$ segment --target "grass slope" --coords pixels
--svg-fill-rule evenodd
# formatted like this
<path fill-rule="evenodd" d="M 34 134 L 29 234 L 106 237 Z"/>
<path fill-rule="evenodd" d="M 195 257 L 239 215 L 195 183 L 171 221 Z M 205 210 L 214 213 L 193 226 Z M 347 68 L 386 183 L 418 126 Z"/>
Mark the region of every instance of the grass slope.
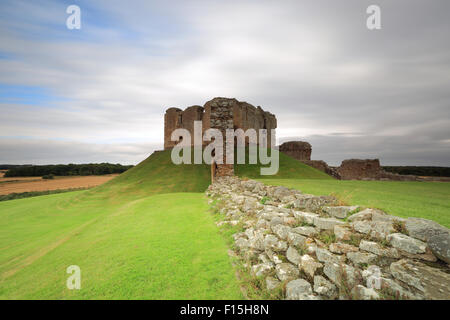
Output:
<path fill-rule="evenodd" d="M 156 152 L 137 166 L 102 186 L 83 191 L 0 202 L 0 298 L 9 299 L 68 299 L 72 298 L 101 299 L 207 299 L 242 298 L 227 252 L 225 239 L 219 234 L 212 217 L 208 212 L 203 192 L 209 184 L 211 170 L 205 165 L 173 165 L 170 160 L 170 151 Z M 64 271 L 71 264 L 80 265 L 82 274 L 82 289 L 78 291 L 67 290 L 65 282 L 68 276 Z"/>
<path fill-rule="evenodd" d="M 385 181 L 355 181 L 325 180 L 275 179 L 257 179 L 267 184 L 280 185 L 301 190 L 304 192 L 319 195 L 332 194 L 349 204 L 359 205 L 381 209 L 391 214 L 403 217 L 419 217 L 433 220 L 449 228 L 450 228 L 450 183 L 428 182 L 407 182 Z"/>
<path fill-rule="evenodd" d="M 115 206 L 85 196 L 86 191 L 4 202 L 0 204 L 2 218 L 0 224 L 2 247 L 0 253 L 0 298 L 5 299 L 221 299 L 233 299 L 242 298 L 227 252 L 225 240 L 219 235 L 212 216 L 208 213 L 204 195 L 200 193 L 181 193 L 163 194 L 146 197 Z M 82 290 L 67 290 L 66 285 L 66 268 L 70 265 L 77 265 L 81 268 Z"/>
<path fill-rule="evenodd" d="M 257 178 L 274 179 L 284 179 L 288 178 L 293 179 L 310 179 L 333 180 L 333 178 L 326 174 L 321 171 L 307 165 L 293 158 L 282 153 L 279 153 L 279 170 L 276 175 L 264 176 L 260 176 L 260 164 L 254 165 L 247 164 L 235 165 L 235 174 L 239 176 L 253 179 Z M 246 163 L 248 163 L 248 153 L 247 156 Z M 268 167 L 269 165 L 263 166 Z"/>
<path fill-rule="evenodd" d="M 186 164 L 176 165 L 171 162 L 171 150 L 156 152 L 136 166 L 122 174 L 116 178 L 92 190 L 92 194 L 101 195 L 108 197 L 118 197 L 122 200 L 124 198 L 132 199 L 161 193 L 182 192 L 204 192 L 210 183 L 210 167 L 205 164 L 200 165 Z"/>

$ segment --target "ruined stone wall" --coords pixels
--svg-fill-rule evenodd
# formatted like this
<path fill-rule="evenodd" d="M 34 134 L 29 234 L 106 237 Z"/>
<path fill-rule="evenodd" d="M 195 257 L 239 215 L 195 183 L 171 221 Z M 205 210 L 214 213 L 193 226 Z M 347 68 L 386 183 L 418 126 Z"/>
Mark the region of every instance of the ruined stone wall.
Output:
<path fill-rule="evenodd" d="M 241 180 L 236 177 L 223 177 L 217 179 L 206 192 L 215 211 L 223 220 L 216 224 L 221 227 L 239 226 L 233 235 L 234 243 L 232 254 L 250 278 L 264 279 L 264 284 L 257 289 L 261 291 L 261 296 L 269 296 L 273 299 L 304 300 L 363 299 L 433 299 L 450 300 L 450 230 L 433 221 L 417 218 L 402 218 L 387 214 L 380 210 L 355 206 L 339 206 L 336 198 L 329 196 L 314 196 L 280 186 L 268 186 L 253 180 Z"/>
<path fill-rule="evenodd" d="M 324 160 L 311 160 L 312 147 L 308 142 L 298 141 L 288 141 L 279 146 L 279 151 L 323 172 L 337 179 L 348 180 L 384 180 L 407 181 L 420 181 L 422 178 L 411 175 L 400 175 L 384 171 L 380 165 L 379 159 L 349 159 L 343 161 L 340 167 L 330 167 Z"/>
<path fill-rule="evenodd" d="M 337 171 L 342 179 L 346 180 L 350 180 L 354 179 L 358 180 L 363 179 L 378 179 L 382 171 L 379 159 L 349 159 L 343 161 Z"/>
<path fill-rule="evenodd" d="M 305 163 L 305 164 L 321 171 L 337 179 L 341 179 L 335 168 L 330 167 L 325 161 L 321 160 L 302 160 L 301 162 Z"/>
<path fill-rule="evenodd" d="M 174 129 L 183 128 L 189 130 L 193 138 L 193 124 L 195 120 L 201 120 L 202 124 L 203 132 L 210 128 L 215 128 L 211 121 L 211 106 L 219 103 L 221 106 L 232 110 L 232 117 L 233 123 L 231 129 L 242 129 L 245 131 L 250 128 L 254 129 L 258 132 L 259 129 L 276 129 L 277 125 L 277 121 L 275 116 L 269 112 L 265 111 L 260 107 L 256 107 L 246 102 L 241 102 L 235 99 L 217 97 L 205 103 L 204 107 L 198 106 L 193 106 L 183 110 L 176 108 L 170 108 L 166 110 L 165 117 L 164 148 L 167 149 L 174 147 L 178 142 L 169 140 Z M 268 134 L 268 145 L 270 145 L 270 134 Z"/>
<path fill-rule="evenodd" d="M 227 99 L 215 99 L 208 104 L 207 109 L 209 113 L 210 127 L 220 130 L 222 134 L 222 137 L 226 138 L 226 129 L 233 129 L 233 107 L 232 102 Z M 223 164 L 213 164 L 212 177 L 213 183 L 216 177 L 230 176 L 234 175 L 234 168 L 233 164 L 226 164 L 226 146 L 224 142 L 223 147 Z"/>
<path fill-rule="evenodd" d="M 301 161 L 304 160 L 311 160 L 311 155 L 312 149 L 311 145 L 307 142 L 299 141 L 291 141 L 283 143 L 279 147 L 279 151 L 285 153 L 285 154 L 294 158 Z"/>

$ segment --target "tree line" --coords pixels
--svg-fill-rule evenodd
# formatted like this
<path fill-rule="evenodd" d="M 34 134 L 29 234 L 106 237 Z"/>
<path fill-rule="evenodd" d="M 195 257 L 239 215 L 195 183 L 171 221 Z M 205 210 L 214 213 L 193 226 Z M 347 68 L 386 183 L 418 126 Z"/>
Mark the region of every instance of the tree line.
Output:
<path fill-rule="evenodd" d="M 424 166 L 383 166 L 383 169 L 386 171 L 403 175 L 429 176 L 450 177 L 450 167 L 444 167 Z"/>
<path fill-rule="evenodd" d="M 132 165 L 127 165 L 104 163 L 98 164 L 69 164 L 65 165 L 61 164 L 57 165 L 25 165 L 10 167 L 4 177 L 38 176 L 52 175 L 57 176 L 65 176 L 78 175 L 82 176 L 95 175 L 100 175 L 120 173 L 124 172 L 132 167 Z"/>

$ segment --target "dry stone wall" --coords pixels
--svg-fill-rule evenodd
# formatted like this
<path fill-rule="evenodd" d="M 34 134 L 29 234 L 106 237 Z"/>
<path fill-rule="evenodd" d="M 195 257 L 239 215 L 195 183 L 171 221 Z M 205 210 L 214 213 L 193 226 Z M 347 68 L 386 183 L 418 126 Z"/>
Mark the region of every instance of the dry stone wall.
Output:
<path fill-rule="evenodd" d="M 295 300 L 363 299 L 450 299 L 450 230 L 430 220 L 415 218 L 406 219 L 386 214 L 379 210 L 357 206 L 340 206 L 336 198 L 328 196 L 315 196 L 282 187 L 267 186 L 252 180 L 241 180 L 236 177 L 223 177 L 218 179 L 205 191 L 216 211 L 223 218 L 217 225 L 222 228 L 226 225 L 239 229 L 234 235 L 234 249 L 240 260 L 252 277 L 264 279 L 266 291 L 282 290 L 284 299 Z"/>

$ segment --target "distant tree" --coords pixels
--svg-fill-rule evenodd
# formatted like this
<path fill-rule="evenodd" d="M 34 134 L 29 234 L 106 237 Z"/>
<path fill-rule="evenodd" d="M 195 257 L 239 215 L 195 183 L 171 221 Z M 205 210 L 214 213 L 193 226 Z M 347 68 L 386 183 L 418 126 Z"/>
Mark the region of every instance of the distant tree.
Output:
<path fill-rule="evenodd" d="M 119 164 L 101 163 L 99 164 L 79 164 L 57 165 L 33 165 L 10 167 L 5 174 L 5 177 L 34 176 L 42 176 L 51 174 L 55 176 L 80 175 L 102 175 L 116 173 L 121 173 L 133 167 L 132 165 L 124 166 Z"/>
<path fill-rule="evenodd" d="M 403 175 L 429 176 L 433 176 L 450 177 L 450 167 L 445 167 L 423 166 L 383 166 L 383 169 L 386 171 Z"/>

